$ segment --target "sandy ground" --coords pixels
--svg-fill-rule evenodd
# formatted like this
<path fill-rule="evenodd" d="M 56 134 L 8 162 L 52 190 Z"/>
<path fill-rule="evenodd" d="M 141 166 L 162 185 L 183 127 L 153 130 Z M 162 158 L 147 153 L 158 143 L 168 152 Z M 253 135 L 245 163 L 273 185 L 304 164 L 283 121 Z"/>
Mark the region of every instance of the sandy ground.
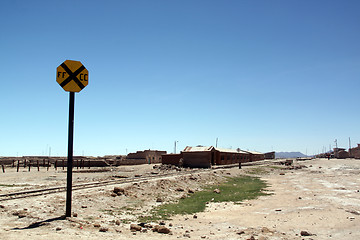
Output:
<path fill-rule="evenodd" d="M 154 206 L 186 196 L 189 190 L 198 192 L 204 184 L 215 184 L 223 180 L 225 176 L 232 176 L 249 173 L 253 167 L 236 168 L 203 172 L 158 180 L 141 181 L 133 184 L 115 185 L 77 191 L 73 191 L 73 212 L 77 215 L 65 220 L 57 219 L 65 213 L 65 192 L 43 196 L 0 202 L 0 239 L 118 239 L 262 239 L 360 239 L 360 160 L 349 159 L 343 160 L 334 160 L 319 159 L 295 162 L 295 166 L 305 166 L 299 169 L 291 169 L 265 167 L 266 171 L 258 175 L 269 184 L 268 192 L 273 194 L 246 201 L 241 204 L 225 203 L 209 203 L 205 212 L 187 216 L 175 216 L 170 220 L 164 222 L 166 227 L 171 230 L 171 234 L 162 234 L 149 230 L 145 232 L 130 232 L 130 223 L 138 223 L 136 217 L 147 213 Z M 66 185 L 66 172 L 42 169 L 38 172 L 34 169 L 30 172 L 23 168 L 18 174 L 15 169 L 7 169 L 7 173 L 1 173 L 0 184 L 0 194 L 19 190 Z M 111 179 L 120 177 L 150 174 L 155 171 L 152 165 L 119 167 L 106 172 L 74 172 L 74 183 Z M 125 193 L 120 196 L 112 196 L 114 186 L 124 188 Z M 302 236 L 300 231 L 306 231 L 310 236 Z"/>

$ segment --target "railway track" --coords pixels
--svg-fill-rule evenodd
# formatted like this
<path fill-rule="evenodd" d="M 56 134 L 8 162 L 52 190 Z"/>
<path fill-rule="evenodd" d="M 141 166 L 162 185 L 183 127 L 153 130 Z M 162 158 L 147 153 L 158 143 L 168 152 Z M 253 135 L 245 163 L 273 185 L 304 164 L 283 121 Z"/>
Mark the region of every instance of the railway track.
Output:
<path fill-rule="evenodd" d="M 202 172 L 211 171 L 211 169 L 204 170 L 193 170 L 181 172 L 175 172 L 144 176 L 145 177 L 137 177 L 125 178 L 113 180 L 108 180 L 95 182 L 76 184 L 72 185 L 72 191 L 87 189 L 94 188 L 111 185 L 129 183 L 139 182 L 149 180 L 153 180 L 162 178 L 167 177 L 178 176 L 189 175 L 194 173 L 198 173 Z M 52 194 L 66 191 L 66 187 L 64 186 L 62 187 L 53 187 L 42 189 L 36 189 L 24 191 L 12 192 L 13 193 L 0 194 L 0 202 L 5 201 L 18 199 L 38 196 Z"/>
<path fill-rule="evenodd" d="M 72 190 L 74 191 L 87 189 L 94 188 L 111 185 L 129 183 L 139 182 L 149 180 L 153 180 L 162 178 L 166 177 L 179 176 L 190 175 L 190 174 L 207 172 L 211 171 L 215 171 L 219 169 L 234 168 L 239 166 L 237 163 L 232 165 L 226 165 L 216 166 L 215 168 L 207 169 L 196 169 L 185 171 L 175 172 L 144 176 L 145 177 L 136 177 L 117 179 L 86 183 L 74 184 L 72 186 Z M 36 189 L 24 191 L 12 192 L 13 193 L 0 194 L 0 202 L 5 201 L 38 196 L 64 192 L 66 191 L 66 186 L 60 187 L 51 187 L 43 189 Z M 250 166 L 257 166 L 273 164 L 275 161 L 263 161 L 259 162 L 251 162 L 242 164 L 243 167 Z"/>

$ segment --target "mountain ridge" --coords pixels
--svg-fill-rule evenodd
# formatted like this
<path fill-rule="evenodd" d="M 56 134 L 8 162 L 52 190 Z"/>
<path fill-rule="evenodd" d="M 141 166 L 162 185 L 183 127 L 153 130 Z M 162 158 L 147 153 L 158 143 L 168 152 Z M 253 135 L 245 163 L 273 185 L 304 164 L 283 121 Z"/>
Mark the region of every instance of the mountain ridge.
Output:
<path fill-rule="evenodd" d="M 275 152 L 275 158 L 293 158 L 304 157 L 308 157 L 308 156 L 300 152 Z"/>

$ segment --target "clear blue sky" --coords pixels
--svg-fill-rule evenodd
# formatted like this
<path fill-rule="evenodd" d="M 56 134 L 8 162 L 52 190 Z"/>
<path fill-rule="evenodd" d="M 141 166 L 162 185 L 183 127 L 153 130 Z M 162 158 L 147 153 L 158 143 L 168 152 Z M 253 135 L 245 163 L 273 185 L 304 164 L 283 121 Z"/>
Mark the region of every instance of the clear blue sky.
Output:
<path fill-rule="evenodd" d="M 48 155 L 50 147 L 52 156 L 66 156 L 67 150 L 69 94 L 56 83 L 56 69 L 65 59 L 80 60 L 89 71 L 89 85 L 76 95 L 74 155 L 92 155 L 121 154 L 147 149 L 157 149 L 173 152 L 174 140 L 178 141 L 178 151 L 189 145 L 214 145 L 218 137 L 218 147 L 268 151 L 299 151 L 310 154 L 318 153 L 338 139 L 338 146 L 347 148 L 349 136 L 353 146 L 360 141 L 359 117 L 360 84 L 360 0 L 341 0 L 291 1 L 287 0 L 223 1 L 202 0 L 160 1 L 31 1 L 1 0 L 0 5 L 0 63 L 1 119 L 0 156 Z"/>

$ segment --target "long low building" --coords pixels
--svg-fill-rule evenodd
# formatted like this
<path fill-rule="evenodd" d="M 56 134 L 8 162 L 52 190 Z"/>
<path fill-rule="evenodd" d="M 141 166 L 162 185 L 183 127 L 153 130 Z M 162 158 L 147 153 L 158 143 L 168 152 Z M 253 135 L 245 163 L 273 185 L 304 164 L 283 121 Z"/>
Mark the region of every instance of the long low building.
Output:
<path fill-rule="evenodd" d="M 242 163 L 263 160 L 265 155 L 261 153 L 241 150 L 226 149 L 220 148 L 216 148 L 212 146 L 208 147 L 192 147 L 188 146 L 179 154 L 170 154 L 162 155 L 162 164 L 171 164 L 186 167 L 191 167 L 208 168 L 214 165 L 224 165 Z"/>

